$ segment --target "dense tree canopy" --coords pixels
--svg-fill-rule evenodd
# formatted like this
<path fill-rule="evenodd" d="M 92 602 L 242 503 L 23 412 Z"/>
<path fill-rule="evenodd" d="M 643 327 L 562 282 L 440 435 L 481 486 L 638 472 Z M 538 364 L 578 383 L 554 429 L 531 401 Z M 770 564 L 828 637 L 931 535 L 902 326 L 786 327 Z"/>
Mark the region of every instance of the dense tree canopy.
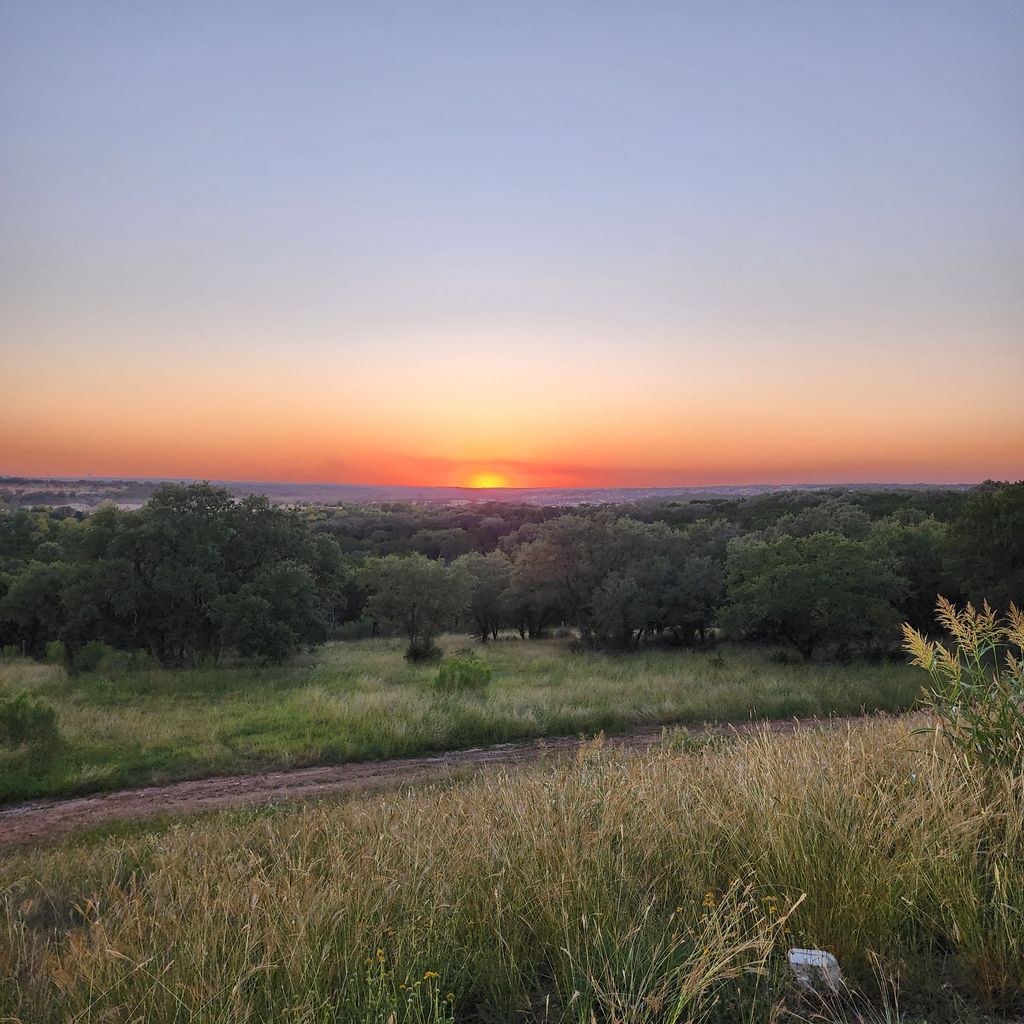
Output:
<path fill-rule="evenodd" d="M 951 533 L 952 565 L 968 596 L 978 603 L 987 598 L 995 607 L 1006 608 L 1011 600 L 1020 604 L 1024 598 L 1024 481 L 1008 485 L 984 483 L 970 497 L 962 513 L 953 523 Z"/>
<path fill-rule="evenodd" d="M 895 603 L 905 590 L 906 582 L 896 575 L 895 559 L 875 546 L 834 533 L 815 533 L 805 537 L 785 535 L 777 540 L 737 540 L 731 545 L 727 565 L 728 604 L 722 618 L 732 633 L 757 639 L 792 643 L 806 658 L 824 646 L 843 653 L 856 649 L 868 652 L 893 635 L 900 624 Z"/>
<path fill-rule="evenodd" d="M 138 512 L 122 512 L 110 505 L 68 528 L 46 527 L 40 548 L 56 543 L 57 557 L 30 558 L 8 585 L 0 607 L 10 640 L 20 641 L 30 653 L 41 655 L 48 640 L 62 640 L 72 666 L 79 649 L 90 640 L 101 640 L 116 648 L 144 650 L 164 665 L 193 664 L 206 657 L 218 658 L 226 648 L 243 655 L 279 661 L 304 645 L 325 639 L 328 622 L 342 614 L 340 592 L 344 575 L 340 552 L 326 548 L 301 519 L 256 496 L 237 501 L 227 492 L 208 485 L 166 485 Z M 22 549 L 20 525 L 5 552 Z"/>
<path fill-rule="evenodd" d="M 511 577 L 512 563 L 508 556 L 498 549 L 484 555 L 473 551 L 460 557 L 453 563 L 453 568 L 461 575 L 468 592 L 468 604 L 466 609 L 475 634 L 484 644 L 491 638 L 497 639 L 500 630 L 510 618 L 508 594 Z"/>
<path fill-rule="evenodd" d="M 802 490 L 749 497 L 552 509 L 485 501 L 471 506 L 397 503 L 286 509 L 257 496 L 239 500 L 212 485 L 161 486 L 138 511 L 102 506 L 90 514 L 43 508 L 0 513 L 0 642 L 40 657 L 57 641 L 72 668 L 100 643 L 175 666 L 228 655 L 275 662 L 330 636 L 395 631 L 406 635 L 413 655 L 429 653 L 439 632 L 456 627 L 487 643 L 506 629 L 534 639 L 560 626 L 572 627 L 583 646 L 628 651 L 648 643 L 688 645 L 720 636 L 791 645 L 805 655 L 875 653 L 894 645 L 899 620 L 929 629 L 936 597 L 988 599 L 998 606 L 1024 602 L 1024 484 L 986 484 L 970 490 Z"/>

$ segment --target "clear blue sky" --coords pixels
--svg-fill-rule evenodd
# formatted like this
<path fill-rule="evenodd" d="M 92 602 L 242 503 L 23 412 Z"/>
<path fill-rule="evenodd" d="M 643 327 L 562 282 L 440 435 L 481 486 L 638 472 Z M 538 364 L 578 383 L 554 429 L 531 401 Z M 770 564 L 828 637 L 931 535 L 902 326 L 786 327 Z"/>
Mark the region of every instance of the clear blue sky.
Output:
<path fill-rule="evenodd" d="M 0 472 L 165 474 L 450 483 L 489 469 L 514 483 L 691 482 L 754 479 L 966 479 L 1024 471 L 1024 2 L 365 3 L 125 3 L 7 0 L 0 7 L 0 368 L 10 380 L 0 414 Z"/>

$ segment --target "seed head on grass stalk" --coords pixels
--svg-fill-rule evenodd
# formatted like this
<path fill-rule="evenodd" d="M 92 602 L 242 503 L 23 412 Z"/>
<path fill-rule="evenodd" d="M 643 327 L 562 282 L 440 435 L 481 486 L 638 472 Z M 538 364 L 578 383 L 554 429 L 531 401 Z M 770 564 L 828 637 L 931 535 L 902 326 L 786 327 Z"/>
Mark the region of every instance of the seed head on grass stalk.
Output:
<path fill-rule="evenodd" d="M 582 1024 L 598 1019 L 628 1024 L 676 1024 L 703 1021 L 715 1006 L 722 984 L 746 975 L 760 977 L 767 973 L 770 956 L 776 951 L 789 917 L 804 900 L 803 894 L 784 911 L 762 905 L 750 887 L 734 882 L 719 900 L 704 901 L 701 914 L 688 928 L 667 933 L 658 927 L 653 901 L 625 932 L 618 929 L 615 919 L 583 919 L 581 929 L 567 934 L 562 952 L 566 955 L 575 986 L 569 1001 L 576 1011 L 575 1018 Z"/>
<path fill-rule="evenodd" d="M 950 639 L 950 645 L 928 639 L 908 624 L 903 625 L 904 647 L 912 657 L 912 664 L 927 670 L 932 683 L 923 690 L 923 705 L 937 717 L 937 732 L 967 760 L 985 767 L 1001 766 L 1013 768 L 1024 765 L 1024 613 L 1012 603 L 1004 620 L 985 602 L 980 611 L 968 602 L 961 610 L 945 598 L 939 597 L 936 616 Z"/>

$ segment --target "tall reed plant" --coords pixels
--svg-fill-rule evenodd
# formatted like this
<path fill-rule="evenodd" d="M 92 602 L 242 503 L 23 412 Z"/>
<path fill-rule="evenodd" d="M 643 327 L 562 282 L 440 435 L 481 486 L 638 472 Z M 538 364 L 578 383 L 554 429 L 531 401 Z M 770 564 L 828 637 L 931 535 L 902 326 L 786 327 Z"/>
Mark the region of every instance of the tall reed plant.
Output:
<path fill-rule="evenodd" d="M 968 602 L 961 610 L 940 596 L 937 607 L 937 618 L 948 637 L 948 643 L 930 640 L 906 623 L 903 627 L 905 649 L 912 655 L 913 663 L 929 672 L 930 684 L 924 689 L 923 704 L 936 717 L 938 733 L 965 759 L 989 768 L 996 766 L 1019 767 L 1024 761 L 1024 613 L 1012 603 L 1004 620 L 985 602 L 980 611 Z"/>

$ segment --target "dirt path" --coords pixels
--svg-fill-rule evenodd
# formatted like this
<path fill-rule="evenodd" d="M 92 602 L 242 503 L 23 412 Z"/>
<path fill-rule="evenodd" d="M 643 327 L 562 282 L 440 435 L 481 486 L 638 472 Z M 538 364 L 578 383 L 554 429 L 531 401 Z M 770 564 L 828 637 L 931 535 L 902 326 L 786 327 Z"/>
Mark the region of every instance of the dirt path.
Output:
<path fill-rule="evenodd" d="M 67 799 L 45 800 L 0 807 L 0 846 L 56 838 L 74 831 L 112 821 L 140 819 L 161 814 L 179 814 L 357 790 L 442 777 L 456 770 L 510 764 L 537 759 L 543 754 L 570 755 L 585 741 L 568 736 L 448 752 L 429 756 L 285 770 L 238 776 L 222 776 Z M 690 727 L 693 732 L 746 735 L 766 726 L 776 732 L 789 732 L 802 727 L 833 726 L 856 722 L 859 718 L 835 718 L 822 720 L 727 723 Z M 662 727 L 607 737 L 606 744 L 632 749 L 644 749 L 661 740 Z"/>

